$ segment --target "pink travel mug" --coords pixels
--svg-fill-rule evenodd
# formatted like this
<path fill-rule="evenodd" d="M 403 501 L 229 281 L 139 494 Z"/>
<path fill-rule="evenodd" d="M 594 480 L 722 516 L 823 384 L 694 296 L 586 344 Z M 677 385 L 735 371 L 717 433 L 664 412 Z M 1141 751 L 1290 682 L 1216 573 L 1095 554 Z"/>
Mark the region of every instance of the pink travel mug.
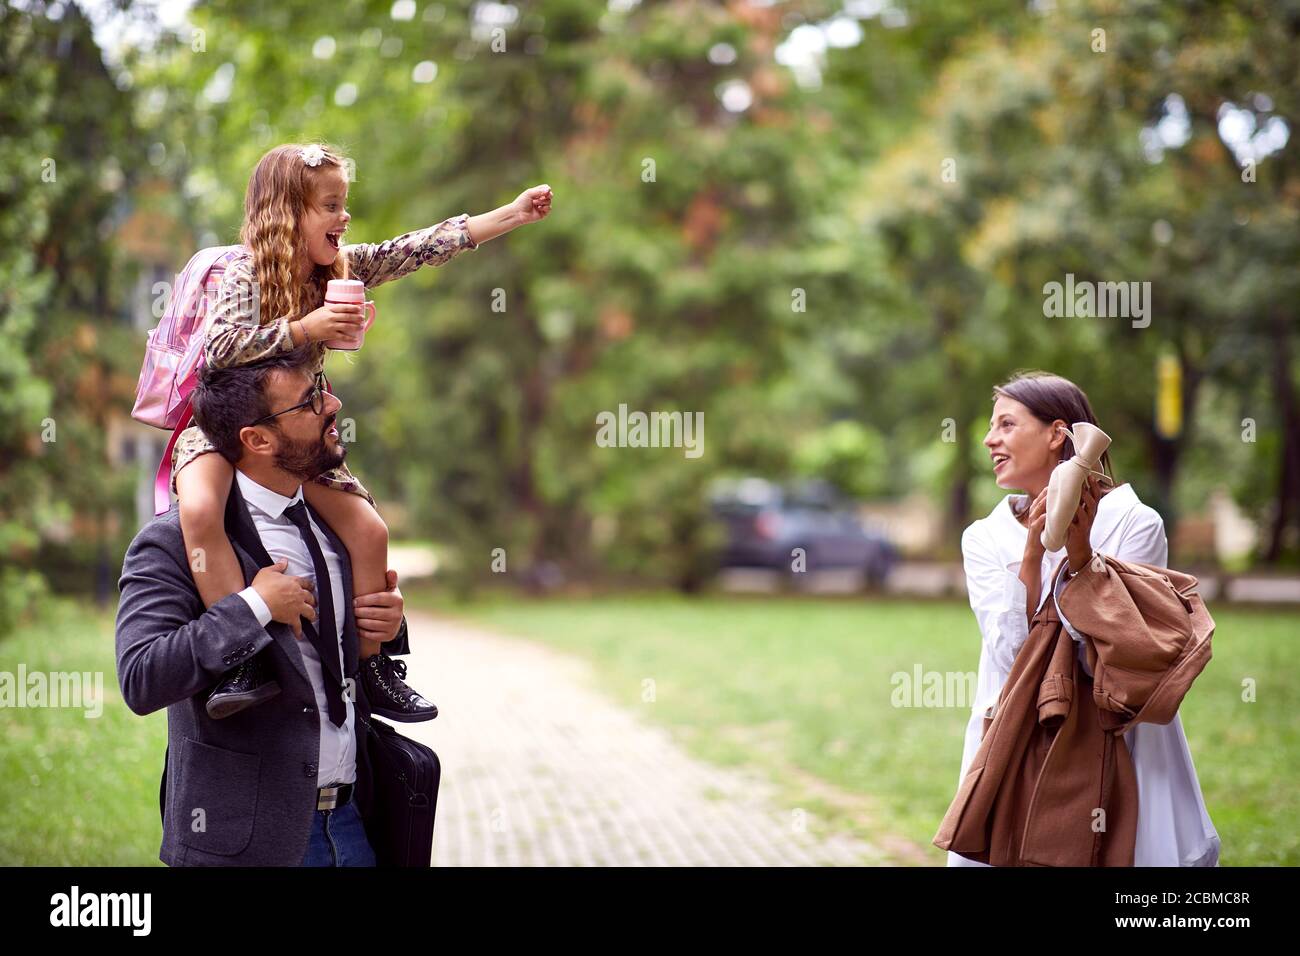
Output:
<path fill-rule="evenodd" d="M 363 346 L 365 332 L 374 324 L 376 313 L 373 301 L 366 300 L 364 284 L 360 280 L 350 279 L 334 279 L 328 281 L 325 299 L 326 304 L 335 303 L 360 304 L 365 306 L 365 319 L 356 338 L 341 338 L 325 342 L 326 347 L 337 350 L 358 350 Z"/>

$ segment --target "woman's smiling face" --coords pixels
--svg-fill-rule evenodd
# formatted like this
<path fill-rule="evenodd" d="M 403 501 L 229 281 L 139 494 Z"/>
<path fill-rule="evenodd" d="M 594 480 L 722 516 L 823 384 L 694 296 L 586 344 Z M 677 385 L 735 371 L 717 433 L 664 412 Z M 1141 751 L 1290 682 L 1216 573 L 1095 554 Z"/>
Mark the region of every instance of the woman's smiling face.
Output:
<path fill-rule="evenodd" d="M 1059 420 L 1051 423 L 1043 423 L 1022 403 L 1000 394 L 995 403 L 989 429 L 983 443 L 989 451 L 997 484 L 1001 489 L 1022 490 L 1035 495 L 1045 486 L 1058 461 L 1065 436 L 1059 429 L 1067 423 Z"/>
<path fill-rule="evenodd" d="M 308 207 L 300 224 L 300 228 L 307 244 L 308 253 L 313 263 L 322 266 L 328 266 L 334 262 L 341 246 L 342 237 L 350 220 L 346 207 L 348 184 L 342 168 L 329 168 L 316 177 Z"/>

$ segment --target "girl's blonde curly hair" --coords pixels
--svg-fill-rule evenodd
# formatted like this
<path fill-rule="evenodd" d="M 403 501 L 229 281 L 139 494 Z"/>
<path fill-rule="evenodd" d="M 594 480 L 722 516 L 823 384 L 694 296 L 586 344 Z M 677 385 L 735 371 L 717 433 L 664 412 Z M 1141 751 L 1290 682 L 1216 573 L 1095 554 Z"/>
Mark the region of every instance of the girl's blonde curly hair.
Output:
<path fill-rule="evenodd" d="M 329 280 L 348 278 L 347 259 L 340 250 L 330 266 L 313 265 L 306 283 L 298 281 L 296 263 L 310 260 L 306 240 L 299 228 L 299 222 L 314 202 L 322 176 L 329 170 L 345 170 L 345 160 L 339 152 L 326 144 L 314 144 L 321 154 L 320 163 L 308 166 L 302 155 L 302 150 L 313 148 L 299 144 L 284 144 L 269 150 L 258 162 L 250 178 L 246 193 L 244 218 L 239 240 L 252 254 L 259 299 L 260 322 L 263 326 L 281 318 L 299 319 L 323 304 L 326 285 Z"/>

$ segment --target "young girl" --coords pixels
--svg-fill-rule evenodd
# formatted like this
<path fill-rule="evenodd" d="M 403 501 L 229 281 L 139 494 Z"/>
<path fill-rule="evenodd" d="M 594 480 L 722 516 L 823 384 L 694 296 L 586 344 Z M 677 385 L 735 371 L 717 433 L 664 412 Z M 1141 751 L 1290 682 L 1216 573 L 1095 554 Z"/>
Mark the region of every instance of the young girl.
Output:
<path fill-rule="evenodd" d="M 357 278 L 369 288 L 406 275 L 427 264 L 439 265 L 521 225 L 538 221 L 548 215 L 553 194 L 546 184 L 528 189 L 512 203 L 480 216 L 458 215 L 436 225 L 377 244 L 341 245 L 350 217 L 346 209 L 348 185 L 342 157 L 328 146 L 288 144 L 271 149 L 259 161 L 249 181 L 240 238 L 247 251 L 230 262 L 219 286 L 205 348 L 205 362 L 214 367 L 238 365 L 303 346 L 315 349 L 315 371 L 323 369 L 327 340 L 357 337 L 363 317 L 360 305 L 323 305 L 329 279 Z M 195 570 L 195 581 L 206 607 L 245 588 L 241 568 L 224 530 L 224 514 L 234 470 L 197 427 L 190 427 L 177 440 L 173 460 L 173 481 L 187 553 L 206 556 Z M 352 564 L 354 597 L 388 590 L 388 531 L 363 485 L 342 465 L 303 485 L 304 497 L 346 544 Z M 431 719 L 437 710 L 403 682 L 405 666 L 379 653 L 382 645 L 358 614 L 362 680 L 375 714 L 403 721 Z M 208 699 L 209 714 L 222 718 L 275 695 L 279 687 L 252 661 L 230 672 Z"/>
<path fill-rule="evenodd" d="M 1074 454 L 1073 442 L 1064 430 L 1077 422 L 1098 423 L 1087 396 L 1077 385 L 1057 375 L 1024 372 L 994 389 L 994 407 L 984 444 L 989 452 L 996 484 L 1005 490 L 1021 489 L 1025 495 L 1007 494 L 991 513 L 967 527 L 962 537 L 963 562 L 970 602 L 983 638 L 977 678 L 976 701 L 966 729 L 959 783 L 981 745 L 985 715 L 997 702 L 1021 647 L 1028 640 L 1031 617 L 1046 599 L 1054 568 L 1066 555 L 1068 545 L 1049 553 L 1040 542 L 1046 518 L 1046 490 L 1053 468 Z M 1206 809 L 1179 715 L 1167 724 L 1135 723 L 1126 735 L 1140 794 L 1134 861 L 1135 866 L 1216 866 L 1221 842 Z M 1115 486 L 1090 476 L 1084 489 L 1100 497 L 1094 510 L 1081 511 L 1081 521 L 1092 549 L 1124 561 L 1167 567 L 1168 547 L 1160 514 L 1141 502 L 1129 483 Z M 986 866 L 950 851 L 949 866 Z M 1111 472 L 1109 455 L 1102 456 L 1103 470 Z"/>

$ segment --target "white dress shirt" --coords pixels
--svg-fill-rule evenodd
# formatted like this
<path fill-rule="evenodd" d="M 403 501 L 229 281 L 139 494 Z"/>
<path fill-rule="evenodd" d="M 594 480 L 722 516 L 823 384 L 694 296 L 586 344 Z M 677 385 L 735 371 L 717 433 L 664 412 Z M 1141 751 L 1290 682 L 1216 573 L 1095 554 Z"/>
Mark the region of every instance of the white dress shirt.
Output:
<path fill-rule="evenodd" d="M 1029 631 L 1026 615 L 1027 594 L 1019 573 L 1028 532 L 1011 510 L 1012 499 L 1025 497 L 1009 495 L 985 518 L 973 522 L 962 535 L 962 550 L 968 593 L 982 636 L 975 704 L 966 730 L 959 785 L 982 741 L 984 716 L 991 713 Z M 1140 798 L 1134 861 L 1136 866 L 1217 866 L 1220 841 L 1206 809 L 1179 715 L 1168 724 L 1137 723 L 1124 735 L 1134 764 Z M 1120 560 L 1167 567 L 1168 548 L 1162 520 L 1157 512 L 1140 502 L 1130 484 L 1120 485 L 1100 499 L 1090 536 L 1092 548 Z M 1065 547 L 1042 556 L 1040 608 L 1048 596 L 1054 570 L 1067 553 Z M 985 866 L 949 851 L 949 866 Z"/>
<path fill-rule="evenodd" d="M 315 583 L 315 571 L 311 556 L 298 528 L 284 513 L 289 506 L 303 500 L 301 486 L 292 497 L 286 497 L 254 481 L 236 468 L 236 480 L 263 545 L 273 560 L 287 560 L 286 574 L 305 578 Z M 327 693 L 339 693 L 338 689 L 329 688 L 320 657 L 314 645 L 305 637 L 296 642 L 313 687 L 319 721 L 318 787 L 356 782 L 355 713 L 353 702 L 345 695 L 346 718 L 342 726 L 335 726 L 328 716 Z M 341 631 L 345 617 L 345 594 L 339 555 L 315 521 L 308 518 L 321 549 L 329 572 L 337 634 L 331 635 L 337 648 L 339 672 L 343 674 Z M 251 586 L 240 593 L 264 627 L 271 621 L 270 609 Z"/>

